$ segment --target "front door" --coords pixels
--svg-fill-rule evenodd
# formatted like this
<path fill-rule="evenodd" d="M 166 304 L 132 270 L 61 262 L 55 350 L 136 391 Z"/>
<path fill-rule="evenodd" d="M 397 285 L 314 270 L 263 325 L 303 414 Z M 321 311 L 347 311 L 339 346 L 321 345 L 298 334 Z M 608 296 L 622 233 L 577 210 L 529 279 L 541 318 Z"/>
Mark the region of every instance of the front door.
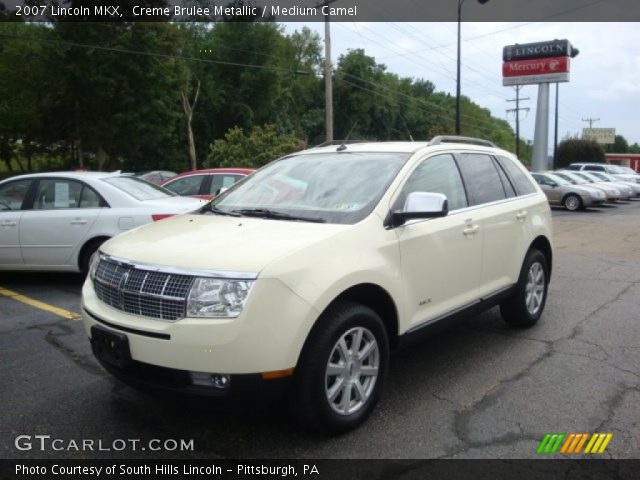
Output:
<path fill-rule="evenodd" d="M 483 233 L 481 227 L 482 220 L 480 210 L 469 211 L 465 190 L 454 157 L 449 154 L 440 154 L 424 159 L 411 174 L 394 201 L 392 209 L 401 210 L 410 192 L 426 192 L 441 193 L 447 196 L 450 213 L 446 217 L 423 220 L 413 220 L 397 228 L 401 257 L 401 269 L 406 287 L 405 293 L 411 329 L 426 324 L 476 301 L 481 271 L 481 257 Z"/>

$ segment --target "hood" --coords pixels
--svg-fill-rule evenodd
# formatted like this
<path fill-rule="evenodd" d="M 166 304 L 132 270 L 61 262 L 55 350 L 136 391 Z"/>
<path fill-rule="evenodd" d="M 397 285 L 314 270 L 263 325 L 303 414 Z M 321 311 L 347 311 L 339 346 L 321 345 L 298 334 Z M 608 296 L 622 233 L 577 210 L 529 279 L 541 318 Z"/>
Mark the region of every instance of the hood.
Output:
<path fill-rule="evenodd" d="M 297 250 L 322 241 L 350 227 L 349 225 L 325 224 L 242 217 L 185 214 L 143 226 L 120 235 L 106 242 L 100 249 L 103 253 L 135 262 L 200 270 L 220 270 L 236 272 L 259 272 L 274 261 Z"/>

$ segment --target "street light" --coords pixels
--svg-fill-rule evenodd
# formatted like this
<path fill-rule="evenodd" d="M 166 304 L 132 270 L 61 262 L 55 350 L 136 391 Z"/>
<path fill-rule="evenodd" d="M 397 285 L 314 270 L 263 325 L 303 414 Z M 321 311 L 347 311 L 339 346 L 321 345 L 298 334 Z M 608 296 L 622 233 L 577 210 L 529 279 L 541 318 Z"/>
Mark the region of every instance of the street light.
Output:
<path fill-rule="evenodd" d="M 461 135 L 460 113 L 461 89 L 461 30 L 462 10 L 462 6 L 465 0 L 458 0 L 458 14 L 457 19 L 458 23 L 457 38 L 457 79 L 456 102 L 456 134 Z M 482 5 L 486 4 L 490 0 L 476 0 Z"/>

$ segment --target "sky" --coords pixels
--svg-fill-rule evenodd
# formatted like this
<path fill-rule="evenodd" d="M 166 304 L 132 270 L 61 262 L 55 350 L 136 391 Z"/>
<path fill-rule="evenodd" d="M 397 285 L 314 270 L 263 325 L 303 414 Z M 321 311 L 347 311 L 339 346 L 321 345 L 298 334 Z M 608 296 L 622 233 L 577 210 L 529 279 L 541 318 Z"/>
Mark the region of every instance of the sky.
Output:
<path fill-rule="evenodd" d="M 567 38 L 581 53 L 571 61 L 571 82 L 560 84 L 559 119 L 559 141 L 566 136 L 578 136 L 587 124 L 581 120 L 588 118 L 600 119 L 592 127 L 613 128 L 631 143 L 640 142 L 640 24 L 636 23 L 553 23 L 549 22 L 509 23 L 466 23 L 462 23 L 462 93 L 481 106 L 489 109 L 495 117 L 507 119 L 515 129 L 515 117 L 505 111 L 515 105 L 506 101 L 515 97 L 514 87 L 502 87 L 502 49 L 505 45 Z M 351 49 L 362 48 L 378 62 L 386 65 L 388 71 L 404 76 L 425 79 L 435 83 L 436 90 L 455 94 L 456 82 L 456 23 L 409 23 L 405 22 L 349 23 L 331 23 L 332 59 L 335 65 L 339 56 Z M 530 97 L 520 105 L 531 108 L 529 112 L 521 112 L 521 137 L 533 140 L 538 86 L 532 85 L 521 88 L 521 97 Z M 290 32 L 306 25 L 324 38 L 324 23 L 291 23 L 284 26 Z M 550 150 L 553 144 L 553 117 L 556 86 L 552 86 L 550 98 Z"/>

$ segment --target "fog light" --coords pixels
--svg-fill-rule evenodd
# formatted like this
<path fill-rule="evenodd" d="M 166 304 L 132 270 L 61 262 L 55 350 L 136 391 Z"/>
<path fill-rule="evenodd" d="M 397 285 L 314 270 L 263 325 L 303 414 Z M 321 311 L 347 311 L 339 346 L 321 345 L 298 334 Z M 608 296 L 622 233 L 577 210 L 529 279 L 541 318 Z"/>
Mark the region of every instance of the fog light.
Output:
<path fill-rule="evenodd" d="M 219 389 L 227 389 L 230 385 L 230 376 L 225 374 L 214 374 L 203 372 L 190 372 L 191 381 L 193 385 L 197 385 L 201 386 L 212 387 Z"/>

